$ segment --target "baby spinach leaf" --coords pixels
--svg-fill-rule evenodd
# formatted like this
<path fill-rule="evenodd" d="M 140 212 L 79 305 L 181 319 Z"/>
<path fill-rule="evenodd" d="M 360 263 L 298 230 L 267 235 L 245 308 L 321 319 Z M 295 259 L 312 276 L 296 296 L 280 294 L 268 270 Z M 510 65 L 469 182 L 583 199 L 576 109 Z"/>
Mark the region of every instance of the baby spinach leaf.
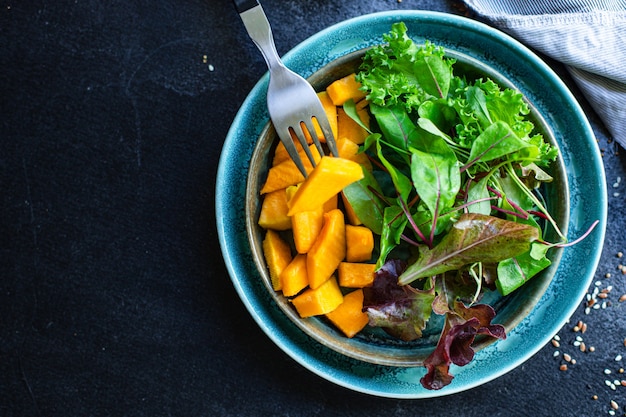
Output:
<path fill-rule="evenodd" d="M 524 284 L 538 273 L 551 265 L 551 261 L 546 257 L 546 252 L 550 246 L 533 242 L 531 250 L 521 255 L 501 261 L 498 265 L 497 272 L 496 286 L 499 292 L 503 295 L 508 295 Z"/>
<path fill-rule="evenodd" d="M 408 218 L 404 215 L 401 207 L 395 205 L 393 206 L 389 206 L 384 209 L 384 217 L 380 242 L 380 254 L 376 266 L 378 270 L 386 261 L 388 255 L 400 242 L 402 234 L 408 222 Z"/>
<path fill-rule="evenodd" d="M 380 235 L 382 231 L 384 209 L 386 205 L 378 196 L 383 194 L 374 176 L 367 170 L 363 170 L 364 176 L 362 179 L 349 185 L 342 190 L 345 197 L 349 202 L 359 220 L 375 233 Z M 376 190 L 378 195 L 374 192 L 371 190 Z"/>
<path fill-rule="evenodd" d="M 472 146 L 469 158 L 469 163 L 482 162 L 490 161 L 529 146 L 527 142 L 520 140 L 507 123 L 501 121 L 497 121 L 488 127 L 477 137 Z"/>
<path fill-rule="evenodd" d="M 443 210 L 453 206 L 461 185 L 460 172 L 456 158 L 451 159 L 448 155 L 431 152 L 424 152 L 417 149 L 412 149 L 411 164 L 411 177 L 415 188 L 420 197 L 435 217 Z"/>
<path fill-rule="evenodd" d="M 406 285 L 420 278 L 436 275 L 447 271 L 454 270 L 475 262 L 494 263 L 519 255 L 529 250 L 530 243 L 538 239 L 538 232 L 536 228 L 531 226 L 480 214 L 463 214 L 437 245 L 433 249 L 421 248 L 419 258 L 400 276 L 399 285 Z"/>

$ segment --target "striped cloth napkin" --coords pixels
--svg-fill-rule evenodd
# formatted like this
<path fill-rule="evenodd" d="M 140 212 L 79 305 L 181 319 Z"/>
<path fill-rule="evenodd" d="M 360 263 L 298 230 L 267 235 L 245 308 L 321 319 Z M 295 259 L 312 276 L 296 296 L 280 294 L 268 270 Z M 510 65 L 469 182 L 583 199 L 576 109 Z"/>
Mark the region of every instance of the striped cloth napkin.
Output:
<path fill-rule="evenodd" d="M 563 63 L 591 105 L 616 141 L 626 148 L 626 0 L 464 0 L 465 4 L 478 15 L 496 27 L 509 34 L 528 46 L 554 59 Z"/>

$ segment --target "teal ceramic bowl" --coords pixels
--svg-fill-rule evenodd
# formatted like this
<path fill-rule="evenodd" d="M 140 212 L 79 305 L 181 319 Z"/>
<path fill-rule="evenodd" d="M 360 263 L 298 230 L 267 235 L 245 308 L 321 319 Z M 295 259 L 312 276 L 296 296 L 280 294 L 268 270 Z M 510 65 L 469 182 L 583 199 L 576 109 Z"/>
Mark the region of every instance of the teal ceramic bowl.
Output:
<path fill-rule="evenodd" d="M 425 372 L 419 365 L 437 340 L 423 340 L 418 345 L 400 346 L 365 338 L 351 340 L 344 338 L 320 320 L 300 320 L 282 297 L 270 290 L 262 258 L 259 254 L 260 232 L 255 226 L 255 217 L 258 212 L 258 184 L 267 168 L 267 157 L 274 139 L 265 102 L 268 80 L 267 73 L 253 89 L 236 116 L 223 147 L 216 184 L 216 212 L 220 242 L 225 262 L 234 285 L 245 306 L 262 329 L 283 351 L 307 368 L 330 381 L 354 390 L 380 396 L 398 398 L 423 398 L 449 394 L 468 389 L 494 379 L 521 364 L 545 345 L 574 312 L 592 280 L 600 256 L 606 221 L 606 187 L 601 161 L 594 137 L 582 110 L 561 80 L 533 53 L 503 33 L 469 19 L 447 14 L 414 11 L 378 13 L 346 21 L 324 30 L 296 47 L 283 58 L 287 66 L 311 80 L 313 84 L 321 88 L 350 68 L 362 49 L 378 44 L 394 22 L 404 21 L 411 37 L 418 43 L 428 40 L 442 46 L 470 71 L 490 76 L 521 91 L 533 109 L 533 116 L 543 133 L 561 149 L 562 159 L 554 171 L 558 180 L 548 197 L 564 230 L 568 230 L 570 239 L 580 236 L 596 219 L 601 222 L 591 235 L 578 245 L 555 252 L 553 268 L 505 300 L 498 309 L 497 319 L 505 325 L 508 335 L 506 340 L 480 345 L 474 360 L 468 366 L 451 368 L 455 380 L 440 391 L 426 391 L 418 381 Z M 246 212 L 240 209 L 243 201 L 248 201 Z"/>

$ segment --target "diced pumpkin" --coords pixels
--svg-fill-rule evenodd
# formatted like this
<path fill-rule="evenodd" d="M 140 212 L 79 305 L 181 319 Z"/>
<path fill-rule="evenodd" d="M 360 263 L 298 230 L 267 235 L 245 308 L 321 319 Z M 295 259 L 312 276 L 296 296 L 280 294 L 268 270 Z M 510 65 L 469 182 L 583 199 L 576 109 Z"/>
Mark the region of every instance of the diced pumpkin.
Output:
<path fill-rule="evenodd" d="M 375 268 L 376 264 L 344 262 L 341 262 L 338 268 L 338 278 L 340 286 L 348 288 L 361 288 L 371 286 L 374 280 Z"/>
<path fill-rule="evenodd" d="M 370 160 L 365 153 L 359 153 L 359 146 L 355 143 L 349 139 L 345 137 L 340 137 L 336 142 L 337 147 L 338 151 L 339 157 L 352 160 L 356 162 L 362 166 L 369 171 L 373 170 L 372 164 Z"/>
<path fill-rule="evenodd" d="M 369 135 L 369 133 L 355 121 L 347 115 L 343 108 L 339 107 L 337 111 L 338 129 L 337 138 L 345 137 L 359 145 L 363 144 Z M 366 126 L 369 126 L 369 114 L 365 111 L 357 111 L 363 122 L 367 121 Z"/>
<path fill-rule="evenodd" d="M 315 289 L 309 288 L 291 300 L 294 306 L 302 318 L 325 314 L 329 313 L 338 307 L 343 301 L 343 295 L 334 276 L 324 282 L 322 285 Z"/>
<path fill-rule="evenodd" d="M 281 189 L 268 193 L 264 196 L 259 217 L 258 223 L 262 228 L 267 229 L 280 230 L 282 231 L 290 229 L 292 223 L 291 219 L 287 214 L 288 211 L 287 196 L 286 190 Z"/>
<path fill-rule="evenodd" d="M 281 189 L 303 182 L 305 178 L 292 160 L 288 159 L 274 166 L 269 169 L 267 178 L 260 192 L 262 194 L 267 193 Z M 314 169 L 303 150 L 300 155 L 307 173 L 311 173 Z M 315 145 L 310 145 L 310 149 L 317 164 L 322 159 Z"/>
<path fill-rule="evenodd" d="M 320 233 L 307 255 L 307 271 L 309 279 L 309 286 L 314 289 L 317 288 L 331 277 L 341 262 L 345 259 L 346 251 L 346 245 L 345 222 L 343 212 L 338 209 L 324 213 L 324 224 Z"/>
<path fill-rule="evenodd" d="M 373 232 L 367 226 L 360 226 L 346 225 L 346 261 L 351 262 L 363 262 L 371 259 L 374 246 Z"/>
<path fill-rule="evenodd" d="M 338 193 L 345 187 L 350 184 L 363 178 L 363 168 L 357 163 L 348 159 L 323 156 L 317 165 L 298 189 L 294 196 L 289 201 L 289 207 L 288 216 L 298 212 L 311 210 L 323 204 L 333 196 Z"/>
<path fill-rule="evenodd" d="M 313 210 L 296 213 L 292 216 L 289 217 L 295 246 L 298 253 L 303 254 L 307 253 L 317 238 L 322 228 L 324 211 L 322 205 Z M 286 192 L 287 200 L 291 199 L 297 190 L 298 186 L 292 186 L 287 188 Z"/>
<path fill-rule="evenodd" d="M 333 210 L 338 208 L 338 194 L 335 194 L 328 200 L 324 203 L 323 207 L 323 211 L 326 212 Z"/>
<path fill-rule="evenodd" d="M 339 306 L 325 316 L 340 330 L 349 338 L 353 337 L 367 325 L 369 321 L 368 315 L 362 311 L 363 307 L 364 294 L 362 289 L 358 289 L 347 294 L 343 297 L 343 301 Z"/>
<path fill-rule="evenodd" d="M 340 79 L 336 80 L 327 87 L 326 91 L 335 106 L 341 106 L 350 99 L 352 99 L 356 102 L 367 96 L 365 92 L 360 90 L 361 84 L 356 81 L 356 74 L 353 73 Z"/>
<path fill-rule="evenodd" d="M 281 238 L 278 232 L 270 229 L 267 232 L 262 244 L 264 255 L 269 272 L 273 289 L 277 291 L 281 290 L 282 287 L 280 279 L 280 274 L 292 260 L 291 249 L 288 243 Z"/>
<path fill-rule="evenodd" d="M 341 195 L 344 207 L 346 218 L 347 216 L 348 222 L 348 223 L 352 225 L 357 226 L 362 224 L 361 220 L 359 219 L 351 205 L 348 200 L 345 196 L 343 192 L 342 191 Z"/>
<path fill-rule="evenodd" d="M 284 296 L 291 297 L 296 295 L 308 286 L 308 279 L 306 267 L 306 255 L 298 254 L 292 260 L 284 269 L 280 275 L 280 279 L 282 287 L 282 292 Z"/>

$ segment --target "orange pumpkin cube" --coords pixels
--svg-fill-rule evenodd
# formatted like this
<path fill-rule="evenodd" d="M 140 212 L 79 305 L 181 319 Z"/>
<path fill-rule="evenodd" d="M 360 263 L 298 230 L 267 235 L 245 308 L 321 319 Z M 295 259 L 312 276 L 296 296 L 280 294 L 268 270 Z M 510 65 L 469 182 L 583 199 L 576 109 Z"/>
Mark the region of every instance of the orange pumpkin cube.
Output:
<path fill-rule="evenodd" d="M 273 289 L 277 291 L 281 290 L 282 286 L 280 279 L 280 275 L 282 272 L 292 260 L 291 249 L 288 243 L 281 238 L 278 232 L 270 229 L 267 232 L 262 244 L 263 252 L 270 275 L 271 282 Z"/>
<path fill-rule="evenodd" d="M 263 228 L 283 231 L 291 228 L 291 218 L 287 214 L 288 211 L 287 196 L 285 189 L 281 189 L 268 193 L 264 196 L 259 217 L 258 224 Z"/>
<path fill-rule="evenodd" d="M 292 260 L 284 269 L 280 275 L 280 279 L 282 287 L 282 292 L 284 296 L 289 297 L 296 295 L 308 286 L 308 279 L 306 267 L 306 255 L 298 254 Z"/>
<path fill-rule="evenodd" d="M 292 160 L 288 159 L 274 166 L 269 169 L 266 181 L 261 189 L 260 193 L 264 194 L 281 189 L 303 182 L 305 178 Z M 313 171 L 313 167 L 303 150 L 300 154 L 304 166 L 307 173 L 311 173 Z M 321 156 L 315 145 L 310 145 L 310 149 L 317 164 L 320 160 Z"/>
<path fill-rule="evenodd" d="M 326 91 L 335 106 L 341 106 L 350 99 L 352 99 L 356 102 L 367 96 L 364 91 L 360 90 L 361 84 L 356 81 L 356 74 L 353 73 L 349 75 L 334 81 L 327 87 Z"/>
<path fill-rule="evenodd" d="M 338 138 L 345 137 L 359 145 L 363 144 L 369 135 L 368 131 L 361 126 L 346 113 L 343 108 L 339 107 L 337 113 Z M 365 111 L 357 111 L 363 123 L 367 126 L 369 126 L 369 114 Z"/>
<path fill-rule="evenodd" d="M 373 232 L 365 226 L 360 226 L 346 225 L 346 260 L 349 262 L 363 262 L 371 259 L 374 246 Z"/>
<path fill-rule="evenodd" d="M 289 201 L 289 207 L 288 216 L 301 211 L 308 211 L 320 206 L 330 199 L 333 195 L 337 194 L 348 185 L 363 178 L 363 168 L 357 163 L 348 159 L 323 156 L 317 165 L 298 189 L 298 190 Z"/>
<path fill-rule="evenodd" d="M 340 286 L 348 288 L 362 288 L 371 286 L 374 280 L 375 272 L 375 264 L 363 263 L 342 262 L 338 267 L 338 280 Z"/>
<path fill-rule="evenodd" d="M 352 160 L 358 163 L 362 166 L 369 171 L 372 171 L 373 169 L 372 163 L 365 153 L 359 153 L 359 146 L 355 143 L 349 139 L 345 137 L 341 137 L 336 141 L 339 157 Z"/>
<path fill-rule="evenodd" d="M 292 303 L 302 318 L 326 314 L 336 309 L 343 301 L 343 296 L 335 278 L 333 277 L 324 282 L 322 285 L 315 289 L 309 288 L 291 300 Z"/>
<path fill-rule="evenodd" d="M 367 325 L 369 321 L 368 315 L 362 311 L 364 295 L 362 288 L 349 293 L 343 297 L 343 303 L 329 313 L 326 313 L 326 317 L 340 330 L 349 338 L 353 337 Z"/>
<path fill-rule="evenodd" d="M 307 271 L 309 279 L 309 286 L 314 289 L 319 287 L 332 276 L 340 263 L 344 260 L 346 253 L 346 243 L 345 222 L 343 212 L 338 209 L 324 213 L 324 224 L 320 233 L 307 255 Z"/>

